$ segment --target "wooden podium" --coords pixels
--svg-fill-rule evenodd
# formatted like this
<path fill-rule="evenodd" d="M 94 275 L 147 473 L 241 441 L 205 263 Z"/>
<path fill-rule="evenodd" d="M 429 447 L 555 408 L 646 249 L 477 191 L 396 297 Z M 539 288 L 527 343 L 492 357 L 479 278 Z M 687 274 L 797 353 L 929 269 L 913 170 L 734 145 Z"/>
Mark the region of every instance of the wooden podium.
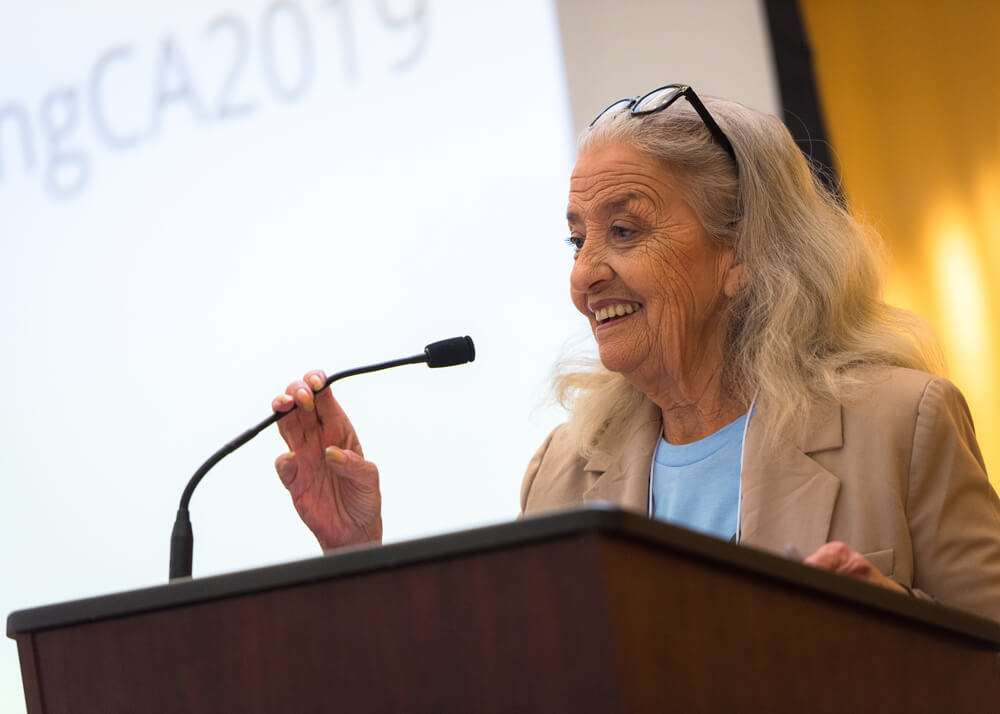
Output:
<path fill-rule="evenodd" d="M 1000 712 L 1000 624 L 615 510 L 591 508 L 383 547 L 359 549 L 293 563 L 16 612 L 8 617 L 7 632 L 17 641 L 29 713 L 336 712 L 726 712 Z"/>

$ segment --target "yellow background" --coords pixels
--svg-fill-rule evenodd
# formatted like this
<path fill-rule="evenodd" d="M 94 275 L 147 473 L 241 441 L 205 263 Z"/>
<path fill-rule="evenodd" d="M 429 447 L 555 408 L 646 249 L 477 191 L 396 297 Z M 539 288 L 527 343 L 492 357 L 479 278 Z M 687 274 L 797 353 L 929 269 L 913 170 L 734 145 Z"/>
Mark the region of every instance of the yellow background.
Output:
<path fill-rule="evenodd" d="M 806 34 L 813 48 L 817 86 L 832 148 L 852 210 L 880 231 L 890 251 L 891 267 L 887 290 L 889 302 L 911 309 L 931 321 L 941 338 L 951 377 L 967 397 L 991 480 L 1000 489 L 1000 447 L 994 438 L 1000 428 L 1000 363 L 998 321 L 1000 310 L 1000 108 L 1000 3 L 972 0 L 953 3 L 925 0 L 800 0 Z"/>

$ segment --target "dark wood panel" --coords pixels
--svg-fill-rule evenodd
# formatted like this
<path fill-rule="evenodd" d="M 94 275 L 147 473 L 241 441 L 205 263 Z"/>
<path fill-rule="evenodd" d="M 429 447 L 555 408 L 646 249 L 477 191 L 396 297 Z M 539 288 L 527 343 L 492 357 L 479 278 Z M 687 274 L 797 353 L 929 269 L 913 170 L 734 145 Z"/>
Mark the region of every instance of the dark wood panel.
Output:
<path fill-rule="evenodd" d="M 30 713 L 361 711 L 366 712 L 695 712 L 1000 711 L 999 625 L 754 551 L 619 512 L 586 511 L 110 596 L 12 614 L 7 632 L 17 638 Z"/>
<path fill-rule="evenodd" d="M 38 676 L 38 671 L 36 659 L 36 648 L 34 635 L 26 634 L 18 639 L 18 653 L 20 665 L 22 685 L 25 697 L 27 711 L 31 714 L 44 710 L 41 687 Z"/>
<path fill-rule="evenodd" d="M 592 506 L 527 518 L 519 521 L 384 546 L 342 550 L 328 556 L 222 575 L 185 580 L 159 586 L 14 612 L 7 619 L 8 636 L 170 608 L 341 577 L 345 577 L 438 559 L 544 542 L 584 533 L 606 533 L 629 538 L 653 547 L 684 552 L 707 563 L 714 563 L 749 573 L 752 577 L 777 580 L 798 588 L 822 592 L 878 610 L 959 633 L 1000 646 L 1000 623 L 915 599 L 901 599 L 890 592 L 793 562 L 749 547 L 735 545 L 688 530 L 604 506 Z"/>
<path fill-rule="evenodd" d="M 599 711 L 616 712 L 621 696 L 601 657 L 587 655 L 611 651 L 600 575 L 593 569 L 598 537 L 591 534 L 560 542 L 454 558 L 299 587 L 51 631 L 39 635 L 40 666 L 49 696 L 47 712 L 275 712 L 279 711 L 462 712 L 565 711 L 595 706 Z"/>
<path fill-rule="evenodd" d="M 622 688 L 627 694 L 629 712 L 808 712 L 901 711 L 909 713 L 980 712 L 995 714 L 1000 710 L 1000 672 L 995 645 L 973 642 L 951 633 L 816 592 L 798 590 L 778 581 L 757 578 L 675 552 L 641 546 L 618 539 L 608 539 L 601 547 L 609 584 L 609 614 L 622 668 Z"/>

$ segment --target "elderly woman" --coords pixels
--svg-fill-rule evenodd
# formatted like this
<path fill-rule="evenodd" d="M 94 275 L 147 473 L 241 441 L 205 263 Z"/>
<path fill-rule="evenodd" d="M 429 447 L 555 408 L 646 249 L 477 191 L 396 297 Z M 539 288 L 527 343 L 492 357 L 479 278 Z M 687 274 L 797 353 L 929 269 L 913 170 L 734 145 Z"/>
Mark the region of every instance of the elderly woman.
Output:
<path fill-rule="evenodd" d="M 610 501 L 673 523 L 781 554 L 802 553 L 810 564 L 1000 620 L 1000 503 L 986 476 L 965 401 L 949 381 L 932 375 L 939 365 L 938 349 L 917 317 L 881 302 L 878 253 L 872 240 L 816 179 L 782 122 L 729 101 L 702 101 L 685 85 L 668 85 L 639 99 L 616 102 L 595 119 L 583 137 L 571 181 L 567 216 L 574 255 L 570 284 L 573 303 L 591 324 L 601 364 L 562 373 L 556 384 L 571 417 L 547 438 L 528 466 L 522 489 L 522 511 L 532 513 L 591 500 Z M 272 402 L 277 411 L 301 407 L 278 424 L 290 451 L 277 459 L 276 468 L 300 515 L 324 548 L 381 539 L 378 469 L 365 460 L 356 433 L 328 389 L 313 395 L 325 376 L 312 371 Z"/>

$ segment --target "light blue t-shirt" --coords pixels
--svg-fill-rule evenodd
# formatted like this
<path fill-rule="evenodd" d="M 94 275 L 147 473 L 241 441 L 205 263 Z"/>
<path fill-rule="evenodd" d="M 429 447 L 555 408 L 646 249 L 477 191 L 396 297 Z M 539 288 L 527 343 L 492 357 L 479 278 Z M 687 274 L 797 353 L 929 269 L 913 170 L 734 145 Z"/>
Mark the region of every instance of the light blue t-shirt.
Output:
<path fill-rule="evenodd" d="M 734 536 L 737 526 L 742 438 L 747 418 L 747 414 L 707 437 L 689 444 L 673 445 L 661 438 L 655 453 L 652 474 L 652 513 L 654 518 L 728 540 Z"/>

